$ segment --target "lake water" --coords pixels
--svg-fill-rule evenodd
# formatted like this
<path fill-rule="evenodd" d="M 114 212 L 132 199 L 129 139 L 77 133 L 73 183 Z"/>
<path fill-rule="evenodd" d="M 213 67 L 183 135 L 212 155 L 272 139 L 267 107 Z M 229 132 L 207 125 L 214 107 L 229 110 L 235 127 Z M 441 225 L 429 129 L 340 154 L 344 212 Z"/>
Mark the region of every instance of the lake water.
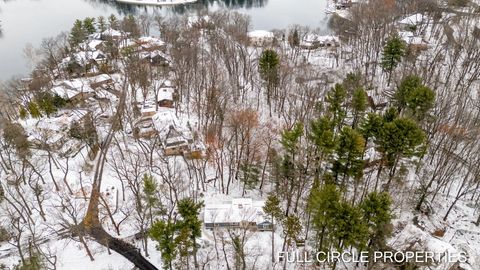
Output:
<path fill-rule="evenodd" d="M 305 25 L 314 28 L 318 28 L 323 32 L 328 31 L 326 26 L 328 18 L 325 13 L 326 0 L 201 0 L 194 4 L 172 7 L 149 7 L 121 4 L 117 3 L 112 0 L 0 0 L 0 23 L 2 31 L 0 38 L 0 80 L 5 80 L 14 76 L 22 76 L 28 74 L 30 68 L 24 54 L 24 49 L 28 43 L 37 47 L 43 38 L 57 36 L 60 32 L 70 30 L 74 20 L 89 17 L 107 16 L 111 14 L 122 16 L 127 14 L 158 13 L 165 15 L 189 13 L 194 13 L 199 10 L 232 9 L 244 14 L 250 15 L 253 28 L 267 30 L 285 28 L 293 24 Z"/>

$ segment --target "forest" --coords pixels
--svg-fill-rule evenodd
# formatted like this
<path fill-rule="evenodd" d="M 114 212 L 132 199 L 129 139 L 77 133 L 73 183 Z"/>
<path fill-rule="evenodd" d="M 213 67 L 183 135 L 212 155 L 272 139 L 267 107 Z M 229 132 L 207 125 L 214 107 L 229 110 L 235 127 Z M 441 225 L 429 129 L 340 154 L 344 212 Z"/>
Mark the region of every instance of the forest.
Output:
<path fill-rule="evenodd" d="M 400 0 L 372 0 L 351 6 L 347 15 L 333 14 L 328 25 L 333 31 L 330 43 L 324 42 L 316 29 L 295 25 L 256 40 L 249 34 L 252 28 L 248 17 L 229 10 L 192 15 L 79 18 L 68 33 L 45 39 L 39 47 L 24 50 L 36 67 L 28 78 L 13 78 L 0 86 L 0 269 L 81 269 L 79 265 L 94 269 L 226 269 L 430 269 L 477 269 L 480 264 L 480 155 L 479 137 L 480 105 L 480 8 L 474 1 Z M 466 254 L 467 261 L 432 260 L 421 264 L 412 261 L 353 263 L 338 261 L 307 264 L 278 259 L 278 252 L 312 253 L 338 251 L 367 252 L 370 256 L 379 251 L 459 252 Z M 207 210 L 240 197 L 263 202 L 260 211 L 270 227 L 266 230 L 252 228 L 253 216 L 243 216 L 237 226 L 206 229 Z M 413 15 L 422 19 L 405 24 L 401 20 Z"/>

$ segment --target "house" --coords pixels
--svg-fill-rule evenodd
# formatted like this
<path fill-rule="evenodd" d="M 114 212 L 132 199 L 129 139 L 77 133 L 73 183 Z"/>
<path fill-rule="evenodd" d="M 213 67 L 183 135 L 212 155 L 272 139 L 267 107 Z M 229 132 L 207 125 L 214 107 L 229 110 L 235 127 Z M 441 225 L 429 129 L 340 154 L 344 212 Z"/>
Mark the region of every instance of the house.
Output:
<path fill-rule="evenodd" d="M 84 76 L 90 72 L 97 72 L 97 66 L 105 64 L 107 60 L 106 54 L 99 50 L 94 51 L 82 51 L 75 53 L 70 56 L 63 59 L 60 65 L 61 68 L 71 74 L 79 76 Z"/>
<path fill-rule="evenodd" d="M 152 51 L 154 52 L 151 52 L 148 58 L 148 59 L 152 65 L 159 66 L 167 67 L 171 65 L 171 62 L 166 55 L 161 52 L 157 51 Z"/>
<path fill-rule="evenodd" d="M 155 129 L 154 128 L 152 117 L 147 115 L 148 116 L 143 116 L 138 119 L 134 124 L 133 135 L 136 138 L 150 138 L 157 133 Z"/>
<path fill-rule="evenodd" d="M 174 107 L 174 89 L 169 87 L 159 88 L 157 95 L 157 103 L 159 107 L 172 108 Z"/>
<path fill-rule="evenodd" d="M 176 128 L 180 130 L 181 124 L 179 120 L 172 109 L 166 108 L 161 107 L 160 109 L 159 107 L 157 112 L 152 118 L 154 125 L 154 127 L 157 131 L 161 140 L 164 140 L 170 130 L 170 126 L 178 127 Z"/>
<path fill-rule="evenodd" d="M 123 38 L 121 37 L 123 36 L 121 32 L 117 30 L 110 28 L 104 31 L 100 34 L 101 39 L 104 40 L 111 39 L 117 41 Z"/>
<path fill-rule="evenodd" d="M 273 44 L 274 40 L 274 36 L 273 32 L 261 30 L 255 30 L 247 33 L 250 43 L 254 46 L 268 46 Z"/>
<path fill-rule="evenodd" d="M 201 159 L 205 150 L 205 145 L 197 138 L 195 140 L 190 128 L 182 124 L 175 114 L 173 109 L 164 107 L 158 107 L 156 114 L 151 117 L 153 122 L 154 127 L 158 135 L 166 156 L 182 155 L 187 158 L 192 159 Z"/>
<path fill-rule="evenodd" d="M 97 39 L 92 39 L 92 40 L 84 42 L 80 44 L 79 45 L 80 48 L 85 51 L 94 51 L 101 50 L 103 46 L 102 45 L 104 41 Z"/>
<path fill-rule="evenodd" d="M 341 0 L 337 2 L 336 3 L 335 5 L 336 9 L 340 10 L 350 8 L 352 5 L 353 4 L 351 0 Z"/>
<path fill-rule="evenodd" d="M 399 21 L 398 20 L 398 25 L 402 28 L 406 30 L 414 30 L 428 20 L 428 16 L 426 16 L 420 13 L 416 13 L 416 14 L 411 15 L 404 18 Z"/>
<path fill-rule="evenodd" d="M 305 49 L 316 49 L 320 47 L 334 47 L 338 45 L 339 43 L 339 39 L 338 37 L 329 35 L 323 36 L 311 33 L 304 36 L 300 42 L 300 47 L 304 48 Z"/>
<path fill-rule="evenodd" d="M 58 85 L 52 88 L 51 91 L 56 94 L 63 98 L 68 100 L 75 104 L 83 101 L 95 95 L 94 91 L 89 85 L 78 79 L 74 79 L 72 80 L 67 80 L 63 81 Z"/>
<path fill-rule="evenodd" d="M 206 149 L 205 145 L 201 142 L 197 140 L 193 140 L 195 141 L 189 145 L 189 149 L 188 150 L 184 155 L 187 159 L 201 159 L 205 156 L 204 155 Z"/>
<path fill-rule="evenodd" d="M 340 40 L 337 36 L 327 35 L 325 36 L 319 36 L 318 41 L 319 39 L 320 45 L 321 47 L 325 46 L 326 47 L 333 47 L 337 46 L 340 42 Z"/>
<path fill-rule="evenodd" d="M 229 201 L 220 203 L 214 202 L 206 202 L 204 210 L 204 224 L 206 229 L 225 228 L 231 229 L 244 228 L 253 230 L 268 231 L 273 229 L 273 225 L 263 210 L 265 203 L 264 201 L 255 201 L 250 198 L 239 198 Z"/>
<path fill-rule="evenodd" d="M 142 51 L 147 51 L 151 52 L 156 50 L 165 51 L 166 47 L 166 46 L 165 42 L 157 38 L 153 37 L 139 37 L 135 42 L 137 45 L 139 50 Z"/>
<path fill-rule="evenodd" d="M 90 87 L 95 90 L 99 88 L 105 89 L 112 85 L 114 82 L 111 76 L 110 76 L 106 74 L 99 74 L 101 75 L 95 76 L 90 78 Z"/>
<path fill-rule="evenodd" d="M 147 62 L 152 65 L 157 66 L 162 66 L 166 67 L 170 66 L 171 62 L 168 58 L 166 54 L 159 50 L 153 50 L 155 51 L 140 52 L 140 57 Z"/>
<path fill-rule="evenodd" d="M 105 54 L 101 51 L 98 50 L 94 51 L 81 51 L 72 55 L 74 56 L 73 60 L 84 67 L 90 64 L 101 64 L 105 63 L 107 59 Z"/>
<path fill-rule="evenodd" d="M 412 32 L 408 31 L 402 31 L 400 32 L 399 33 L 399 37 L 407 44 L 409 49 L 416 52 L 428 49 L 428 43 L 424 41 L 422 37 L 416 35 Z"/>
<path fill-rule="evenodd" d="M 182 132 L 182 130 L 174 126 L 170 126 L 167 134 L 164 141 L 163 140 L 164 154 L 167 156 L 182 155 L 185 153 L 189 152 L 190 146 L 189 148 L 190 143 L 193 143 L 193 139 L 189 135 L 188 133 Z"/>
<path fill-rule="evenodd" d="M 157 111 L 156 106 L 154 103 L 149 102 L 145 102 L 142 106 L 140 111 L 141 111 L 142 118 L 143 117 L 151 117 L 156 114 Z"/>
<path fill-rule="evenodd" d="M 59 112 L 56 116 L 41 118 L 37 120 L 32 119 L 29 121 L 39 121 L 33 125 L 26 123 L 25 128 L 28 135 L 28 139 L 32 144 L 35 147 L 39 149 L 45 149 L 59 151 L 60 154 L 69 154 L 77 151 L 82 147 L 82 143 L 77 140 L 72 140 L 70 133 L 70 129 L 74 125 L 83 123 L 89 116 L 89 112 L 85 110 L 64 110 Z"/>

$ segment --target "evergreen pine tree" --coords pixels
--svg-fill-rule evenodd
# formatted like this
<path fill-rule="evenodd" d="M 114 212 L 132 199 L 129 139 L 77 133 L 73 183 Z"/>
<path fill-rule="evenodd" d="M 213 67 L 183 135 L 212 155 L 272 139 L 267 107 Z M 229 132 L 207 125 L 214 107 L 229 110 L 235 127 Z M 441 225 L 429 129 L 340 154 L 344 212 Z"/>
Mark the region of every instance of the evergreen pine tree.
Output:
<path fill-rule="evenodd" d="M 400 112 L 406 109 L 408 113 L 417 120 L 419 121 L 423 120 L 426 116 L 428 112 L 434 105 L 435 99 L 435 95 L 434 91 L 427 87 L 423 85 L 420 77 L 411 75 L 403 79 L 396 91 L 394 97 L 395 102 L 397 107 Z"/>
<path fill-rule="evenodd" d="M 272 249 L 272 262 L 275 262 L 274 241 L 275 223 L 275 221 L 279 221 L 282 220 L 283 215 L 283 211 L 280 207 L 280 201 L 276 195 L 274 194 L 270 194 L 267 198 L 267 199 L 263 208 L 263 212 L 270 217 L 272 225 L 272 245 L 271 243 Z"/>
<path fill-rule="evenodd" d="M 297 151 L 297 150 L 299 143 L 300 138 L 303 134 L 304 128 L 302 124 L 297 122 L 291 130 L 284 130 L 281 135 L 281 143 L 286 152 L 291 156 L 295 156 L 294 155 Z"/>
<path fill-rule="evenodd" d="M 143 183 L 142 198 L 145 205 L 147 209 L 151 224 L 153 224 L 154 217 L 165 214 L 160 200 L 158 194 L 158 185 L 155 179 L 152 175 L 148 174 L 144 174 L 142 181 Z"/>
<path fill-rule="evenodd" d="M 358 88 L 353 92 L 352 101 L 352 107 L 353 115 L 352 128 L 356 128 L 359 122 L 363 117 L 367 108 L 368 103 L 367 99 L 367 95 L 364 89 L 362 88 Z"/>
<path fill-rule="evenodd" d="M 100 15 L 97 19 L 97 23 L 99 32 L 101 33 L 107 30 L 107 23 L 105 19 L 105 17 L 101 16 Z"/>
<path fill-rule="evenodd" d="M 373 251 L 384 249 L 386 244 L 386 240 L 390 235 L 391 231 L 390 227 L 393 214 L 391 210 L 392 200 L 389 194 L 385 192 L 377 193 L 379 192 L 372 192 L 361 202 L 359 206 L 363 211 L 363 218 L 368 225 L 369 231 L 369 241 L 368 246 L 372 252 Z"/>
<path fill-rule="evenodd" d="M 269 49 L 265 49 L 262 53 L 259 59 L 259 72 L 262 79 L 266 82 L 267 94 L 267 102 L 269 106 L 272 94 L 272 91 L 278 86 L 279 80 L 279 73 L 280 59 L 276 51 Z"/>
<path fill-rule="evenodd" d="M 332 123 L 335 128 L 336 132 L 340 130 L 343 125 L 344 120 L 346 115 L 345 107 L 345 103 L 347 95 L 345 88 L 340 84 L 336 84 L 327 94 L 326 99 L 329 105 L 328 110 L 331 114 Z"/>
<path fill-rule="evenodd" d="M 388 85 L 390 85 L 391 78 L 393 70 L 398 66 L 406 52 L 406 43 L 397 35 L 393 35 L 387 42 L 384 48 L 383 53 L 382 60 L 381 64 L 384 70 L 389 73 L 388 80 Z"/>
<path fill-rule="evenodd" d="M 117 30 L 119 29 L 119 23 L 117 17 L 113 14 L 111 14 L 108 18 L 109 27 L 112 29 Z"/>
<path fill-rule="evenodd" d="M 341 201 L 341 195 L 340 193 L 334 184 L 326 184 L 322 186 L 312 189 L 308 201 L 308 211 L 310 211 L 312 218 L 312 223 L 317 232 L 317 249 L 320 251 L 329 251 L 329 244 L 324 243 L 329 241 L 329 233 L 335 225 L 334 222 L 336 214 L 339 209 Z"/>
<path fill-rule="evenodd" d="M 77 19 L 75 22 L 73 27 L 70 32 L 69 40 L 70 46 L 74 48 L 76 47 L 87 38 L 87 31 L 86 33 L 84 26 L 83 28 L 83 23 L 82 21 Z"/>
<path fill-rule="evenodd" d="M 302 228 L 301 222 L 299 217 L 295 215 L 290 215 L 283 220 L 283 231 L 285 238 L 285 244 L 288 248 L 292 246 L 294 241 L 296 241 L 298 236 L 301 232 Z"/>
<path fill-rule="evenodd" d="M 168 221 L 158 220 L 152 226 L 149 231 L 149 236 L 157 242 L 157 248 L 161 253 L 161 257 L 163 261 L 164 265 L 164 269 L 173 270 L 173 264 L 172 264 L 176 257 L 177 253 L 177 244 L 175 240 L 175 235 L 176 227 L 174 223 L 169 220 Z"/>
<path fill-rule="evenodd" d="M 195 267 L 198 267 L 197 256 L 197 250 L 196 239 L 201 236 L 201 222 L 199 218 L 200 210 L 204 203 L 196 203 L 190 198 L 179 200 L 177 208 L 179 213 L 182 218 L 177 224 L 180 230 L 188 230 L 189 234 L 189 238 L 193 248 L 193 253 L 194 257 Z"/>
<path fill-rule="evenodd" d="M 87 35 L 88 35 L 92 34 L 96 32 L 95 23 L 95 18 L 92 18 L 88 17 L 84 19 L 83 24 L 84 29 Z"/>
<path fill-rule="evenodd" d="M 389 180 L 386 187 L 388 191 L 390 183 L 394 176 L 398 161 L 403 157 L 419 156 L 421 154 L 420 147 L 423 143 L 425 139 L 425 135 L 422 129 L 412 120 L 408 118 L 397 118 L 392 121 L 384 123 L 379 136 L 376 141 L 379 151 L 383 154 L 383 158 L 387 166 L 390 170 L 389 175 Z"/>
<path fill-rule="evenodd" d="M 341 132 L 338 141 L 336 152 L 336 159 L 333 164 L 333 170 L 336 181 L 341 174 L 342 176 L 342 180 L 341 187 L 345 189 L 345 182 L 350 177 L 360 178 L 363 172 L 363 161 L 362 157 L 364 151 L 365 141 L 362 135 L 357 131 L 348 127 L 344 127 Z"/>
<path fill-rule="evenodd" d="M 326 160 L 330 159 L 331 155 L 334 151 L 335 147 L 334 135 L 332 122 L 327 118 L 322 116 L 318 119 L 311 122 L 310 127 L 310 131 L 308 135 L 309 140 L 312 142 L 315 149 L 316 160 L 315 171 L 315 179 L 318 180 L 321 174 L 322 162 Z"/>

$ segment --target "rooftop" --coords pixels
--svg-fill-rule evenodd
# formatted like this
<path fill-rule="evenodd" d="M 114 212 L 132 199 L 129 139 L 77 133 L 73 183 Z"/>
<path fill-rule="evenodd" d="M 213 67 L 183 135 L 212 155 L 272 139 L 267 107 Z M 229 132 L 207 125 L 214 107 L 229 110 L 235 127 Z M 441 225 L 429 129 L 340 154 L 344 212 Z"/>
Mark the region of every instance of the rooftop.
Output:
<path fill-rule="evenodd" d="M 204 223 L 239 223 L 245 221 L 260 223 L 269 219 L 266 216 L 263 211 L 264 201 L 254 201 L 250 198 L 235 198 L 230 201 L 222 202 L 221 203 L 215 202 L 206 202 L 204 210 Z"/>

